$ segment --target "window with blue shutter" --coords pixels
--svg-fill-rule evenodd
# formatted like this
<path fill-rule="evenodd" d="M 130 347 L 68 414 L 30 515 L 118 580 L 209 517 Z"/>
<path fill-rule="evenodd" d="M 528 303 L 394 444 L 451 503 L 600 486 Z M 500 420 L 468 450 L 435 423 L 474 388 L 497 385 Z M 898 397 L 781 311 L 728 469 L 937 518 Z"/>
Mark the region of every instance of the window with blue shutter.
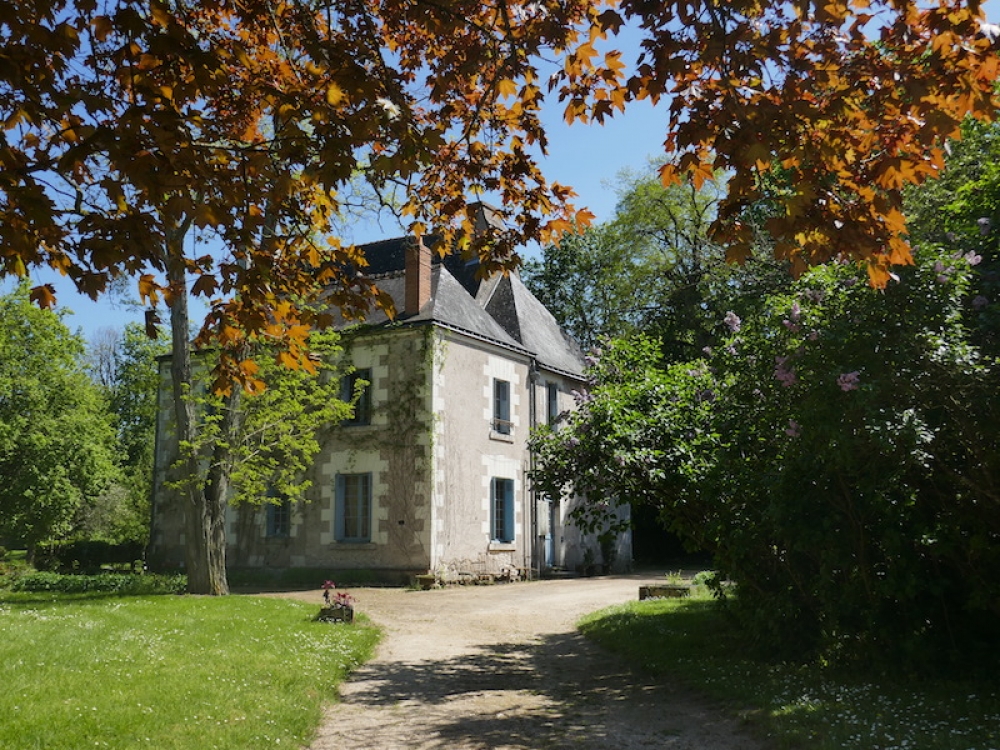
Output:
<path fill-rule="evenodd" d="M 511 435 L 512 423 L 510 417 L 510 383 L 504 380 L 494 379 L 494 391 L 493 430 L 498 433 L 504 435 Z"/>
<path fill-rule="evenodd" d="M 492 478 L 491 483 L 491 540 L 501 542 L 513 542 L 515 537 L 514 528 L 514 483 L 512 479 L 500 478 Z"/>
<path fill-rule="evenodd" d="M 336 474 L 335 539 L 340 542 L 366 543 L 371 541 L 372 491 L 370 472 L 358 474 Z"/>

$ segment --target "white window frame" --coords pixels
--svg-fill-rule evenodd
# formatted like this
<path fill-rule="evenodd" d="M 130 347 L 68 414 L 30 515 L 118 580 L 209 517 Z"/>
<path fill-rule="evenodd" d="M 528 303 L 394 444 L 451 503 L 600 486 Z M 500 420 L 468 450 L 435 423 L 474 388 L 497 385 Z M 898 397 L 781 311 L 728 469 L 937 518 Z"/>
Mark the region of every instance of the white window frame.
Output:
<path fill-rule="evenodd" d="M 370 543 L 372 539 L 373 509 L 372 473 L 337 473 L 336 478 L 336 494 L 334 520 L 334 537 L 337 542 L 346 543 Z M 348 528 L 351 524 L 355 528 Z"/>
<path fill-rule="evenodd" d="M 510 436 L 513 431 L 513 423 L 511 417 L 511 385 L 509 381 L 494 377 L 493 382 L 493 411 L 492 430 L 499 435 Z"/>

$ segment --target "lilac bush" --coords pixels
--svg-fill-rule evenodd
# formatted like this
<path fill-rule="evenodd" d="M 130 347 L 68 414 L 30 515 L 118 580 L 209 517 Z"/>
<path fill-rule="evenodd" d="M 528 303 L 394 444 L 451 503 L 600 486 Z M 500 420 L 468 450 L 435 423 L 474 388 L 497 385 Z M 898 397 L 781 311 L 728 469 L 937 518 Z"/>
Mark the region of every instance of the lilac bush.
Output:
<path fill-rule="evenodd" d="M 830 660 L 865 659 L 926 664 L 930 646 L 960 653 L 1000 631 L 1000 385 L 997 359 L 974 346 L 968 315 L 981 313 L 971 301 L 978 257 L 938 247 L 919 251 L 917 265 L 899 270 L 898 281 L 881 292 L 868 287 L 863 269 L 844 264 L 816 268 L 754 309 L 721 308 L 718 339 L 699 360 L 663 366 L 656 341 L 638 338 L 610 343 L 591 369 L 593 388 L 561 428 L 536 434 L 536 487 L 552 495 L 571 490 L 591 499 L 575 512 L 581 525 L 595 530 L 610 522 L 607 503 L 643 503 L 657 507 L 665 524 L 697 548 L 712 552 L 720 575 L 736 583 L 726 603 L 755 641 Z"/>

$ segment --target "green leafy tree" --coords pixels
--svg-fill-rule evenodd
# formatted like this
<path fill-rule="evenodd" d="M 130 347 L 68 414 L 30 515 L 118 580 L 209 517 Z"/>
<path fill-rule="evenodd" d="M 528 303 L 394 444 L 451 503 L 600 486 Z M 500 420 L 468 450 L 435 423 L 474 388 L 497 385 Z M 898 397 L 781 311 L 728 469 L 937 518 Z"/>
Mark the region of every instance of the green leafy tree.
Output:
<path fill-rule="evenodd" d="M 79 337 L 72 335 L 56 314 L 36 307 L 30 302 L 28 286 L 22 284 L 13 292 L 0 298 L 0 477 L 0 535 L 26 544 L 30 560 L 39 542 L 62 537 L 72 530 L 74 520 L 81 507 L 96 500 L 117 477 L 112 423 L 100 391 L 87 375 L 82 364 L 84 345 Z"/>
<path fill-rule="evenodd" d="M 659 339 L 662 359 L 668 362 L 682 361 L 700 356 L 703 349 L 714 341 L 718 319 L 734 304 L 732 299 L 761 300 L 770 292 L 790 282 L 787 264 L 767 259 L 766 251 L 757 254 L 740 267 L 725 262 L 725 249 L 708 239 L 723 188 L 721 181 L 709 180 L 698 190 L 682 185 L 663 186 L 654 172 L 639 175 L 624 171 L 618 178 L 619 199 L 613 218 L 543 249 L 541 258 L 527 263 L 524 272 L 525 282 L 559 321 L 585 347 L 596 346 L 607 339 L 640 333 Z M 745 222 L 756 224 L 759 248 L 766 249 L 767 238 L 762 219 L 748 215 Z"/>
<path fill-rule="evenodd" d="M 350 402 L 342 400 L 342 376 L 348 374 L 340 364 L 340 336 L 333 330 L 311 333 L 309 345 L 317 364 L 315 373 L 288 369 L 268 358 L 259 373 L 267 385 L 266 391 L 244 398 L 241 430 L 233 450 L 231 475 L 232 483 L 232 503 L 274 501 L 274 496 L 294 501 L 301 501 L 310 485 L 305 476 L 321 446 L 320 440 L 324 432 L 350 416 L 366 382 L 360 379 Z"/>
<path fill-rule="evenodd" d="M 699 190 L 686 186 L 663 187 L 654 172 L 638 176 L 624 171 L 618 178 L 619 201 L 612 219 L 543 249 L 541 258 L 527 263 L 524 272 L 525 282 L 559 321 L 585 347 L 595 346 L 608 338 L 643 332 L 659 331 L 668 360 L 696 356 L 703 344 L 697 317 L 703 314 L 701 303 L 707 275 L 722 272 L 724 252 L 707 239 L 718 196 L 718 184 L 712 181 Z"/>
<path fill-rule="evenodd" d="M 963 253 L 927 247 L 919 252 L 916 267 L 900 272 L 900 281 L 878 295 L 849 267 L 833 267 L 807 274 L 789 294 L 772 297 L 770 314 L 746 321 L 711 361 L 720 379 L 715 429 L 727 438 L 707 485 L 714 501 L 705 505 L 702 533 L 714 544 L 719 567 L 738 580 L 746 593 L 735 600 L 742 617 L 760 637 L 837 657 L 886 656 L 902 661 L 924 655 L 929 644 L 957 650 L 985 623 L 995 623 L 1000 521 L 992 491 L 998 475 L 996 403 L 1000 394 L 996 363 L 973 346 L 962 313 L 973 269 Z"/>
<path fill-rule="evenodd" d="M 638 257 L 620 239 L 613 226 L 601 223 L 579 234 L 566 236 L 560 243 L 545 247 L 540 258 L 526 262 L 523 272 L 524 282 L 554 316 L 561 326 L 586 348 L 595 346 L 608 337 L 641 328 L 649 299 L 646 288 L 638 281 L 645 275 Z"/>
<path fill-rule="evenodd" d="M 133 323 L 126 326 L 113 352 L 112 377 L 110 387 L 110 405 L 115 421 L 120 462 L 123 470 L 122 501 L 111 521 L 113 535 L 119 538 L 147 542 L 149 534 L 149 521 L 159 382 L 157 358 L 167 353 L 168 347 L 164 342 L 149 338 L 141 326 Z"/>

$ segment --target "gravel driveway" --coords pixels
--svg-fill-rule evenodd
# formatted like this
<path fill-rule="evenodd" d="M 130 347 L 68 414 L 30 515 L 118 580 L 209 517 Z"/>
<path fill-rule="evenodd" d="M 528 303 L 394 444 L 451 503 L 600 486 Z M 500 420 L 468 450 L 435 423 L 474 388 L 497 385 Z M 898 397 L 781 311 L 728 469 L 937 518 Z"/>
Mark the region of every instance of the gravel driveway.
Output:
<path fill-rule="evenodd" d="M 384 629 L 385 635 L 374 660 L 361 667 L 342 687 L 341 702 L 330 706 L 311 750 L 338 750 L 342 748 L 479 750 L 483 748 L 528 749 L 651 748 L 721 750 L 761 750 L 766 746 L 750 736 L 737 720 L 719 714 L 712 706 L 669 684 L 662 684 L 630 671 L 616 657 L 591 644 L 573 626 L 582 615 L 612 604 L 637 599 L 639 584 L 657 579 L 639 576 L 614 576 L 416 591 L 396 589 L 353 589 L 357 608 Z M 294 595 L 319 604 L 321 591 Z"/>

